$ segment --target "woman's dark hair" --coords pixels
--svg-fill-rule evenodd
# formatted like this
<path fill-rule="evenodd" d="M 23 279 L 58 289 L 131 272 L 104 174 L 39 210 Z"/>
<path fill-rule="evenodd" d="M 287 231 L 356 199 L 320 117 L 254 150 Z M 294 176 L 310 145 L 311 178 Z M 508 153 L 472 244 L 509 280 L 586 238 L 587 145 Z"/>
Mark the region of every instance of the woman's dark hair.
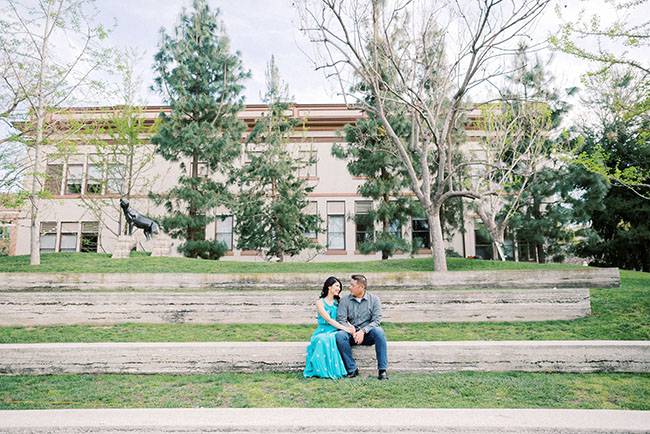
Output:
<path fill-rule="evenodd" d="M 338 282 L 342 290 L 342 285 L 340 280 L 335 277 L 331 276 L 326 279 L 323 286 L 323 289 L 320 295 L 320 298 L 323 298 L 327 296 L 329 291 L 329 287 L 333 285 Z M 336 301 L 339 301 L 340 299 L 339 295 L 335 295 L 334 297 Z"/>

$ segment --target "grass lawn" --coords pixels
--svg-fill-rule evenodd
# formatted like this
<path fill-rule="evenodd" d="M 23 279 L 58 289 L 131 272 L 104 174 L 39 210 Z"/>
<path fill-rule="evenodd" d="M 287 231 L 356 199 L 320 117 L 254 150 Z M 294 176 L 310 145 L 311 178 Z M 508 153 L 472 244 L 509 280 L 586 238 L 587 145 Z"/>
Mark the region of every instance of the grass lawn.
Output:
<path fill-rule="evenodd" d="M 304 378 L 299 374 L 232 374 L 179 376 L 159 375 L 77 375 L 22 377 L 0 377 L 0 409 L 116 408 L 159 407 L 170 408 L 189 407 L 320 407 L 481 408 L 541 408 L 650 410 L 650 374 L 586 374 L 486 373 L 463 372 L 442 374 L 391 374 L 389 381 L 380 381 L 373 377 L 336 380 Z"/>
<path fill-rule="evenodd" d="M 332 407 L 489 408 L 557 408 L 650 410 L 650 374 L 479 373 L 474 371 L 442 374 L 390 374 L 391 380 L 382 383 L 374 378 L 337 380 L 305 379 L 299 374 L 233 374 L 177 376 L 161 375 L 71 375 L 0 377 L 0 409 L 183 407 Z M 650 273 L 621 271 L 621 288 L 591 290 L 592 313 L 590 317 L 569 321 L 517 323 L 465 323 L 383 324 L 390 340 L 572 340 L 577 339 L 650 340 Z M 29 267 L 27 257 L 0 258 L 0 271 L 73 272 L 198 272 L 244 273 L 279 272 L 330 272 L 334 274 L 380 271 L 433 271 L 431 258 L 353 263 L 278 264 L 207 261 L 180 258 L 153 258 L 140 254 L 128 260 L 113 260 L 108 255 L 86 254 L 43 254 L 43 264 L 35 268 Z M 308 341 L 315 326 L 251 325 L 175 325 L 123 324 L 112 326 L 0 327 L 0 343 L 64 342 L 223 341 Z M 448 263 L 450 270 L 557 268 L 562 266 L 452 259 Z"/>
<path fill-rule="evenodd" d="M 29 266 L 29 256 L 0 257 L 0 272 L 74 273 L 227 273 L 334 273 L 416 271 L 433 271 L 433 258 L 398 259 L 358 262 L 316 263 L 279 263 L 257 262 L 219 261 L 172 257 L 151 257 L 147 254 L 135 252 L 128 259 L 114 259 L 108 254 L 86 253 L 53 253 L 41 255 L 41 264 L 37 266 Z M 460 258 L 448 258 L 448 271 L 517 269 L 548 268 L 576 268 L 567 265 L 551 264 L 541 265 L 533 263 L 478 260 L 471 260 Z"/>

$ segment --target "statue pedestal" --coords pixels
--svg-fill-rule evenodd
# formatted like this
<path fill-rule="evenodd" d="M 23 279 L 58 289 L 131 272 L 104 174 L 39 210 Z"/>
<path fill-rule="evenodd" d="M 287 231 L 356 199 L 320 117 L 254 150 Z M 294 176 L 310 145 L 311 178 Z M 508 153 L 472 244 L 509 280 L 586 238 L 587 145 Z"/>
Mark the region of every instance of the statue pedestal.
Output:
<path fill-rule="evenodd" d="M 113 253 L 112 258 L 129 258 L 131 250 L 136 246 L 136 238 L 132 235 L 119 235 L 116 246 Z"/>
<path fill-rule="evenodd" d="M 165 256 L 169 256 L 171 251 L 172 243 L 171 239 L 167 238 L 163 238 L 162 236 L 158 236 L 153 239 L 153 247 L 151 255 L 153 257 L 159 256 L 160 257 Z"/>

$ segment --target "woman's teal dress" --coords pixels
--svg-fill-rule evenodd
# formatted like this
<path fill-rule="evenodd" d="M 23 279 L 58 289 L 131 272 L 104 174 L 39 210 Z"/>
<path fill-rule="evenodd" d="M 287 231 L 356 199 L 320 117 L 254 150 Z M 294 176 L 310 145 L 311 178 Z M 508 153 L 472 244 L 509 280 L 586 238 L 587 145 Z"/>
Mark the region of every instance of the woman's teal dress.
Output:
<path fill-rule="evenodd" d="M 319 377 L 335 379 L 345 376 L 347 373 L 336 343 L 335 335 L 338 329 L 326 322 L 319 312 L 318 317 L 318 327 L 312 336 L 310 344 L 307 348 L 306 365 L 303 375 L 306 377 Z M 324 302 L 325 309 L 332 319 L 336 319 L 338 304 L 336 301 L 331 306 Z"/>

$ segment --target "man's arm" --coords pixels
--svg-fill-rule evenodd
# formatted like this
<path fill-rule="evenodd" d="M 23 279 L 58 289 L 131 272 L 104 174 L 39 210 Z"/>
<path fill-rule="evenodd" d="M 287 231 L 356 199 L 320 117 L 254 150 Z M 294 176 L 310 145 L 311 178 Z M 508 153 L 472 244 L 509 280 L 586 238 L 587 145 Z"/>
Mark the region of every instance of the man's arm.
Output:
<path fill-rule="evenodd" d="M 347 324 L 348 322 L 348 300 L 345 296 L 340 299 L 338 307 L 336 319 L 339 324 Z"/>
<path fill-rule="evenodd" d="M 363 332 L 367 333 L 374 328 L 379 327 L 382 319 L 382 314 L 381 303 L 379 298 L 373 294 L 370 298 L 370 303 L 369 307 L 371 315 L 371 319 L 370 323 L 363 328 Z"/>

